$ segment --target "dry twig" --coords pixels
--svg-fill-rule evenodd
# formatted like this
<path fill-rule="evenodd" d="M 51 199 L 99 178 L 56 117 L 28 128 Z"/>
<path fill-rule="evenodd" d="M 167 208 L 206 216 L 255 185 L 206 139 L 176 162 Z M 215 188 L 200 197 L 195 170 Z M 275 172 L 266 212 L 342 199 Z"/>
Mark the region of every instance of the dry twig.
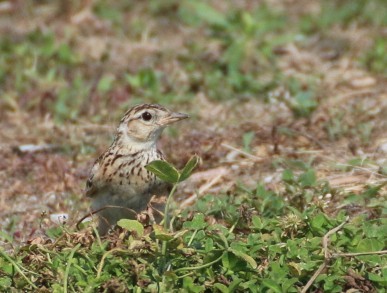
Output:
<path fill-rule="evenodd" d="M 308 282 L 304 287 L 301 292 L 302 293 L 306 293 L 315 280 L 321 273 L 329 263 L 331 259 L 331 257 L 328 249 L 329 237 L 333 234 L 340 230 L 349 220 L 349 216 L 347 216 L 344 222 L 343 222 L 338 226 L 332 229 L 325 234 L 322 241 L 323 248 L 324 254 L 324 261 L 313 275 Z"/>
<path fill-rule="evenodd" d="M 243 155 L 247 157 L 248 158 L 252 159 L 253 161 L 260 162 L 264 160 L 265 159 L 248 153 L 240 149 L 234 147 L 228 144 L 224 143 L 223 143 L 220 145 L 230 150 L 234 151 Z"/>
<path fill-rule="evenodd" d="M 383 250 L 381 251 L 372 251 L 368 252 L 350 253 L 344 253 L 332 254 L 331 258 L 346 257 L 360 256 L 367 255 L 382 255 L 387 254 L 387 250 Z"/>
<path fill-rule="evenodd" d="M 322 240 L 322 244 L 324 253 L 324 261 L 316 271 L 302 290 L 301 293 L 306 293 L 316 279 L 328 265 L 333 258 L 344 257 L 360 256 L 365 255 L 380 255 L 387 254 L 387 250 L 379 251 L 366 252 L 354 253 L 345 253 L 331 254 L 328 249 L 329 241 L 329 237 L 339 231 L 349 220 L 349 216 L 347 216 L 345 220 L 338 226 L 332 229 L 325 234 Z"/>
<path fill-rule="evenodd" d="M 218 183 L 223 176 L 223 174 L 219 174 L 211 180 L 199 188 L 198 192 L 193 194 L 186 199 L 182 202 L 181 201 L 180 207 L 183 209 L 191 205 L 194 201 L 208 190 L 213 186 Z"/>

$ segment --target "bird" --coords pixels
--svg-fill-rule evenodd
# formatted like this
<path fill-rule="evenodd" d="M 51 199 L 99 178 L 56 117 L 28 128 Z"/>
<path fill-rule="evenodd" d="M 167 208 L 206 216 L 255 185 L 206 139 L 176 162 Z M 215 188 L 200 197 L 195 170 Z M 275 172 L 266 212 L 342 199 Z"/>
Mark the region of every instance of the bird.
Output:
<path fill-rule="evenodd" d="M 97 214 L 99 222 L 98 231 L 100 235 L 105 235 L 121 218 L 134 219 L 138 213 L 146 209 L 152 196 L 162 197 L 168 195 L 172 187 L 170 184 L 162 181 L 144 167 L 151 162 L 157 160 L 165 160 L 163 153 L 157 148 L 157 142 L 163 130 L 172 123 L 188 118 L 187 114 L 172 111 L 158 104 L 140 104 L 128 110 L 120 121 L 113 141 L 109 148 L 98 157 L 91 169 L 86 184 L 85 195 L 91 199 L 91 209 Z"/>

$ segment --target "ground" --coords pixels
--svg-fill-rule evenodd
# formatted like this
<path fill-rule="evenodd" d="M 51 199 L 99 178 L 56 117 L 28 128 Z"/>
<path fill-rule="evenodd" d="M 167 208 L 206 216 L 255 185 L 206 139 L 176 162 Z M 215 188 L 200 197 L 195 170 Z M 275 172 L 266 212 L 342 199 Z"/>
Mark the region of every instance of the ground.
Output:
<path fill-rule="evenodd" d="M 311 241 L 317 237 L 314 251 L 321 256 L 321 237 L 344 220 L 344 216 L 350 216 L 348 239 L 359 237 L 355 242 L 335 240 L 335 247 L 344 252 L 381 251 L 386 248 L 386 228 L 387 122 L 386 6 L 380 1 L 220 1 L 115 1 L 97 1 L 1 1 L 0 6 L 0 134 L 0 240 L 7 253 L 26 266 L 37 265 L 16 249 L 36 239 L 47 241 L 47 231 L 58 228 L 54 214 L 67 214 L 66 233 L 73 233 L 78 220 L 89 213 L 89 203 L 83 192 L 90 167 L 99 154 L 109 146 L 120 118 L 130 106 L 145 102 L 159 103 L 177 111 L 189 113 L 191 118 L 165 131 L 159 144 L 169 161 L 180 170 L 194 153 L 201 157 L 202 162 L 187 181 L 179 185 L 173 214 L 181 214 L 177 228 L 208 231 L 206 224 L 193 228 L 186 224 L 204 215 L 207 225 L 219 224 L 228 229 L 234 238 L 249 244 L 248 231 L 260 231 L 260 238 L 277 233 L 277 242 L 286 243 L 288 252 L 292 250 L 290 240 Z M 355 258 L 322 274 L 314 285 L 314 290 L 338 292 L 352 288 L 365 291 L 379 291 L 386 283 L 386 256 L 373 256 L 371 260 Z M 199 291 L 213 285 L 220 291 L 234 286 L 238 290 L 250 288 L 247 282 L 238 283 L 234 274 L 219 273 L 219 268 L 212 268 L 219 278 L 180 277 L 167 284 Z M 307 261 L 302 255 L 285 261 L 288 272 L 279 279 L 295 280 L 285 291 L 303 287 L 323 260 Z M 261 254 L 231 252 L 251 265 L 257 262 L 260 279 L 254 283 L 277 292 L 275 285 L 261 280 L 274 279 L 272 264 L 279 256 L 262 255 L 271 250 L 269 244 L 263 242 Z M 139 277 L 128 286 L 117 274 L 114 285 L 98 277 L 95 281 L 99 290 L 127 290 L 131 285 L 150 289 L 155 280 Z M 0 270 L 0 288 L 23 288 L 14 280 L 20 277 Z M 190 266 L 207 262 L 198 252 Z M 327 221 L 315 232 L 313 226 L 322 216 Z M 237 224 L 232 216 L 235 211 L 247 222 Z M 37 277 L 39 286 L 50 288 L 55 282 L 43 283 Z M 86 289 L 68 279 L 73 290 Z M 69 248 L 74 249 L 74 237 L 69 235 Z M 267 221 L 267 231 L 258 227 Z M 211 238 L 203 238 L 197 243 L 207 243 Z M 227 266 L 221 254 L 223 270 Z M 48 233 L 52 241 L 56 236 Z"/>

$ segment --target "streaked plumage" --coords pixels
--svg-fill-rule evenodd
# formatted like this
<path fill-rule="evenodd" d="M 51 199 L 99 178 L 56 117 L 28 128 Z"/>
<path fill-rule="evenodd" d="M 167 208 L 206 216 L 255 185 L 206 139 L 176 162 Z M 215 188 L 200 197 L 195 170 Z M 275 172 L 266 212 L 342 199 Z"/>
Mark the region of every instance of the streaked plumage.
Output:
<path fill-rule="evenodd" d="M 98 210 L 107 206 L 119 206 L 123 208 L 106 208 L 97 213 L 99 217 L 99 232 L 104 235 L 112 225 L 122 218 L 134 218 L 136 213 L 145 210 L 152 196 L 166 196 L 170 189 L 170 185 L 161 181 L 152 173 L 144 169 L 147 164 L 155 160 L 165 160 L 162 154 L 157 148 L 156 143 L 164 128 L 173 122 L 188 118 L 187 114 L 176 113 L 156 104 L 143 104 L 134 107 L 128 111 L 121 120 L 113 143 L 95 162 L 86 185 L 86 195 L 92 199 L 92 210 Z"/>

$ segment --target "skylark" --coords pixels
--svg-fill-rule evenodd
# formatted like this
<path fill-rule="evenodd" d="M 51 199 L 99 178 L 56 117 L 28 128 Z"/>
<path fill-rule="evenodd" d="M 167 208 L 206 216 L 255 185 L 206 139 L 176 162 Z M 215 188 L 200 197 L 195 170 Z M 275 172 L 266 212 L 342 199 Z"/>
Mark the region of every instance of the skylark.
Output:
<path fill-rule="evenodd" d="M 135 218 L 137 213 L 146 209 L 151 197 L 155 195 L 160 197 L 168 195 L 171 186 L 157 178 L 154 174 L 145 169 L 146 165 L 155 160 L 165 160 L 163 155 L 157 148 L 156 144 L 164 128 L 172 123 L 188 118 L 187 114 L 173 112 L 160 105 L 154 104 L 141 104 L 127 111 L 121 120 L 114 140 L 110 147 L 97 159 L 92 168 L 86 187 L 86 196 L 90 197 L 92 202 L 92 209 L 97 212 L 99 219 L 99 233 L 103 235 L 122 218 Z"/>

